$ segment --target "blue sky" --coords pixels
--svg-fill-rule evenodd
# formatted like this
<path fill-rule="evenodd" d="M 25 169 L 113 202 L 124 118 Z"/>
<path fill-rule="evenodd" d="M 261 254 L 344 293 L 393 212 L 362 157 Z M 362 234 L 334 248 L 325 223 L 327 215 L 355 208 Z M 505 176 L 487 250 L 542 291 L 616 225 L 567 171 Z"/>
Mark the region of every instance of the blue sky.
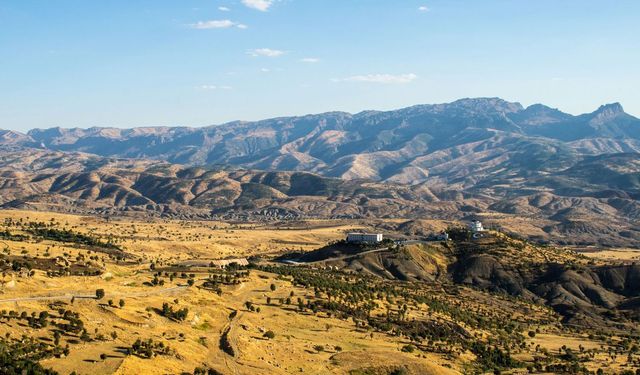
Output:
<path fill-rule="evenodd" d="M 595 110 L 600 104 L 620 101 L 628 112 L 640 116 L 640 1 L 540 0 L 533 1 L 461 0 L 432 1 L 350 0 L 106 0 L 0 0 L 0 128 L 24 131 L 35 127 L 146 126 L 171 125 L 203 126 L 239 119 L 246 120 L 338 110 L 353 112 L 369 109 L 387 110 L 416 104 L 448 102 L 462 97 L 497 96 L 526 105 L 541 102 L 574 114 Z"/>

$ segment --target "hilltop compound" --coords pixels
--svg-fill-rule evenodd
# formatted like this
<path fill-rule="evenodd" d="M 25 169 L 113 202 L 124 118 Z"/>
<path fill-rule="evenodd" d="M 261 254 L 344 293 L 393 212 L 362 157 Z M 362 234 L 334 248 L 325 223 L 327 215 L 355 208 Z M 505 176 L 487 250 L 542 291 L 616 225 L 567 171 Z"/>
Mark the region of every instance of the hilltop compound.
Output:
<path fill-rule="evenodd" d="M 380 233 L 348 233 L 346 241 L 349 243 L 380 243 L 383 239 L 383 235 Z"/>

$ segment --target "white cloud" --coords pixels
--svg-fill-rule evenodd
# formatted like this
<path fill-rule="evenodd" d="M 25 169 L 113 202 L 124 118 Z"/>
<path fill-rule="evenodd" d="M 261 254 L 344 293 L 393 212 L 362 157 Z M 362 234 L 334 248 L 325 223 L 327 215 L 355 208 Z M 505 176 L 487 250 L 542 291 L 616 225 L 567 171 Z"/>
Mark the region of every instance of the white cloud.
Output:
<path fill-rule="evenodd" d="M 265 12 L 270 8 L 274 1 L 272 0 L 242 0 L 242 4 L 250 8 Z"/>
<path fill-rule="evenodd" d="M 421 6 L 417 9 L 421 12 L 428 12 L 430 9 L 426 6 Z"/>
<path fill-rule="evenodd" d="M 218 10 L 225 12 L 231 11 L 230 10 L 230 8 L 224 6 L 220 6 L 219 8 L 218 6 Z"/>
<path fill-rule="evenodd" d="M 300 62 L 309 63 L 316 63 L 320 61 L 318 58 L 308 57 L 306 58 L 304 58 L 300 59 Z"/>
<path fill-rule="evenodd" d="M 262 48 L 258 49 L 255 49 L 247 51 L 247 55 L 248 54 L 254 57 L 262 56 L 267 57 L 277 57 L 282 55 L 286 52 L 280 50 L 276 50 L 268 48 Z"/>
<path fill-rule="evenodd" d="M 270 72 L 270 69 L 266 68 L 261 68 L 260 70 L 261 72 L 266 73 Z"/>
<path fill-rule="evenodd" d="M 232 88 L 231 86 L 223 85 L 201 85 L 199 88 L 203 90 L 231 90 Z"/>
<path fill-rule="evenodd" d="M 221 29 L 235 27 L 242 29 L 246 29 L 247 27 L 245 24 L 237 23 L 227 19 L 224 20 L 218 20 L 200 21 L 194 24 L 190 24 L 191 28 L 202 30 L 209 29 Z"/>
<path fill-rule="evenodd" d="M 413 81 L 419 77 L 416 74 L 411 73 L 407 74 L 401 74 L 397 75 L 389 74 L 379 74 L 357 75 L 340 79 L 332 79 L 332 81 L 337 82 L 364 82 L 369 83 L 392 84 L 404 84 L 409 83 Z"/>
<path fill-rule="evenodd" d="M 229 20 L 211 20 L 209 21 L 200 21 L 196 23 L 191 25 L 192 28 L 197 29 L 207 29 L 224 28 L 228 28 L 234 26 L 234 22 L 233 22 Z"/>

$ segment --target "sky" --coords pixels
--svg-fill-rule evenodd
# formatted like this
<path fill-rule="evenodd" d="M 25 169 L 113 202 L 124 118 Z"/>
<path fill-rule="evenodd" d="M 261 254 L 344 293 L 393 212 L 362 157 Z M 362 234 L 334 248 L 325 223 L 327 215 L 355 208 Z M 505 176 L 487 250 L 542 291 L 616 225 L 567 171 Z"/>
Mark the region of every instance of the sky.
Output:
<path fill-rule="evenodd" d="M 541 103 L 574 114 L 592 112 L 603 103 L 620 102 L 628 113 L 640 116 L 640 1 L 546 0 L 517 1 L 487 0 L 145 0 L 0 0 L 0 129 L 26 131 L 33 128 L 110 126 L 121 127 L 152 126 L 205 126 L 235 120 L 248 120 L 331 111 L 389 110 L 417 104 L 449 102 L 464 97 L 499 97 L 526 105 Z"/>

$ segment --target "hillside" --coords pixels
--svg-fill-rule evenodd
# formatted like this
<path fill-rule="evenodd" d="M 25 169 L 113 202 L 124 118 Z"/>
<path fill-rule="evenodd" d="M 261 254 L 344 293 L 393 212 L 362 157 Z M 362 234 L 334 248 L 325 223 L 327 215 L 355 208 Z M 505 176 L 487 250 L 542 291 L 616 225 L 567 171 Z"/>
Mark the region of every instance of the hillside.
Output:
<path fill-rule="evenodd" d="M 337 243 L 298 256 L 294 254 L 283 256 L 280 260 L 295 259 L 298 263 L 376 277 L 387 280 L 463 285 L 498 294 L 505 294 L 535 303 L 549 306 L 562 316 L 565 324 L 591 327 L 595 329 L 627 329 L 640 318 L 640 307 L 637 303 L 639 297 L 640 267 L 634 262 L 595 261 L 580 254 L 551 247 L 536 245 L 498 233 L 485 233 L 483 238 L 471 240 L 471 235 L 462 231 L 451 231 L 454 240 L 447 242 L 432 242 L 416 243 L 404 246 L 380 246 L 376 249 L 358 249 L 353 245 Z"/>
<path fill-rule="evenodd" d="M 605 155 L 587 158 L 556 174 L 504 184 L 488 184 L 481 190 L 464 189 L 455 185 L 435 185 L 428 182 L 412 185 L 332 178 L 304 172 L 279 172 L 237 169 L 229 167 L 192 167 L 151 160 L 106 158 L 84 153 L 58 152 L 20 148 L 0 150 L 0 208 L 7 208 L 105 215 L 137 215 L 178 218 L 241 220 L 289 220 L 309 218 L 335 219 L 348 218 L 374 220 L 400 218 L 407 220 L 404 225 L 380 224 L 382 229 L 398 230 L 414 236 L 425 236 L 437 230 L 426 224 L 422 219 L 467 220 L 471 217 L 482 218 L 488 225 L 508 231 L 522 233 L 537 241 L 553 241 L 559 244 L 621 246 L 640 246 L 640 206 L 638 199 L 636 154 Z M 607 177 L 602 173 L 590 173 L 599 168 L 607 171 Z"/>
<path fill-rule="evenodd" d="M 302 172 L 270 172 L 224 169 L 207 169 L 183 166 L 154 161 L 107 159 L 87 154 L 23 150 L 0 153 L 0 204 L 4 208 L 24 208 L 49 209 L 66 212 L 123 213 L 129 212 L 176 217 L 216 218 L 237 219 L 250 216 L 263 218 L 290 219 L 305 217 L 330 217 L 407 216 L 425 214 L 427 204 L 438 200 L 428 189 L 364 181 L 335 179 Z"/>
<path fill-rule="evenodd" d="M 339 242 L 345 232 L 369 228 L 354 221 L 303 221 L 295 223 L 248 223 L 83 216 L 58 213 L 0 210 L 0 271 L 0 373 L 161 374 L 384 374 L 595 373 L 599 368 L 617 374 L 640 367 L 639 326 L 638 250 L 623 258 L 604 259 L 597 251 L 590 258 L 566 249 L 536 245 L 493 231 L 476 240 L 463 230 L 449 230 L 453 240 L 446 242 L 412 243 L 354 253 L 353 246 Z M 313 263 L 289 265 L 276 261 L 275 257 L 294 252 Z M 246 266 L 217 266 L 228 258 L 245 260 Z M 390 231 L 389 238 L 403 234 Z"/>

